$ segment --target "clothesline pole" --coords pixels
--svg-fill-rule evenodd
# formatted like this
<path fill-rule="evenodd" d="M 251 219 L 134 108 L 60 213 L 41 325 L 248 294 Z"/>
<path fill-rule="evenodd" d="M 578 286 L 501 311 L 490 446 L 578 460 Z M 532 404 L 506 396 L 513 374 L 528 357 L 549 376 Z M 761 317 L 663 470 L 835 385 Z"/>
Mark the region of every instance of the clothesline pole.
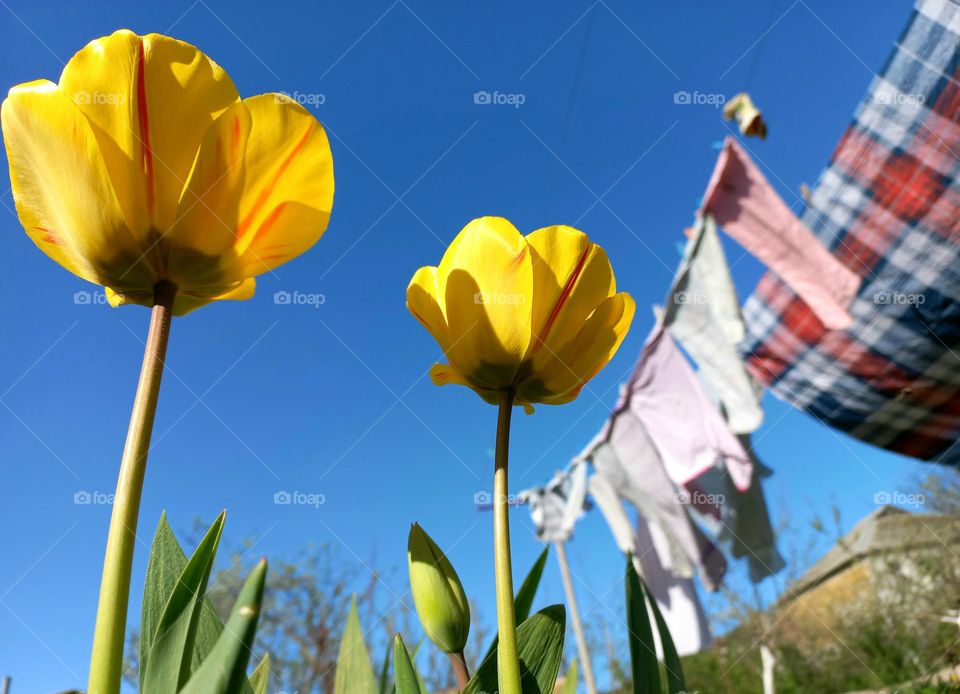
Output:
<path fill-rule="evenodd" d="M 597 690 L 590 657 L 581 621 L 572 581 L 564 541 L 553 542 L 560 567 L 562 580 L 570 613 L 572 626 L 576 640 L 578 653 L 583 670 L 584 681 L 588 694 L 597 694 Z"/>

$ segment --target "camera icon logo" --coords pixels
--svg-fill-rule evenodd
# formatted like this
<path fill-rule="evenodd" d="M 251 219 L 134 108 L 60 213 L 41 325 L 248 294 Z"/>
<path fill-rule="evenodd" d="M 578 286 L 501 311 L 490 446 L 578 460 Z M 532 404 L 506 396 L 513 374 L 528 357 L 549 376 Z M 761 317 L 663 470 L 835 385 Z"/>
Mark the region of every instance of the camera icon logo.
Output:
<path fill-rule="evenodd" d="M 77 491 L 73 496 L 74 504 L 79 505 L 88 505 L 92 503 L 92 496 L 90 492 L 84 491 Z"/>
<path fill-rule="evenodd" d="M 473 500 L 475 505 L 480 506 L 488 505 L 492 503 L 492 497 L 490 493 L 486 491 L 479 491 L 474 494 Z"/>
<path fill-rule="evenodd" d="M 275 505 L 288 505 L 292 503 L 292 498 L 290 493 L 286 491 L 277 491 L 273 496 L 273 500 Z"/>
<path fill-rule="evenodd" d="M 289 305 L 291 302 L 292 296 L 290 292 L 282 290 L 279 290 L 274 293 L 274 303 L 278 305 Z"/>
<path fill-rule="evenodd" d="M 675 92 L 673 99 L 675 104 L 686 105 L 684 104 L 689 104 L 692 102 L 692 98 L 690 92 L 683 90 Z"/>
<path fill-rule="evenodd" d="M 492 97 L 491 93 L 487 91 L 482 90 L 475 93 L 473 97 L 474 103 L 480 105 L 486 105 L 492 103 Z"/>

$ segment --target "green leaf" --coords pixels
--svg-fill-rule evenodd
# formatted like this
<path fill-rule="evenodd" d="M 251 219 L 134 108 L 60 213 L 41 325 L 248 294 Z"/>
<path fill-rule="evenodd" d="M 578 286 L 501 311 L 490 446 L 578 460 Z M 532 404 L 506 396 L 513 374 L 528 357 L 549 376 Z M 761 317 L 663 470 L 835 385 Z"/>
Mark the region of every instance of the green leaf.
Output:
<path fill-rule="evenodd" d="M 243 685 L 247 682 L 246 671 L 255 637 L 257 623 L 261 608 L 268 563 L 263 558 L 249 575 L 242 588 L 222 634 L 206 658 L 179 694 L 233 694 L 242 690 Z"/>
<path fill-rule="evenodd" d="M 576 658 L 573 658 L 565 678 L 564 683 L 560 691 L 560 694 L 576 694 L 578 679 L 578 671 Z"/>
<path fill-rule="evenodd" d="M 190 677 L 196 633 L 206 586 L 211 572 L 223 527 L 225 515 L 223 511 L 213 523 L 180 574 L 170 593 L 165 606 L 157 620 L 142 678 L 142 690 L 146 692 L 177 692 Z"/>
<path fill-rule="evenodd" d="M 421 694 L 421 690 L 418 677 L 405 646 L 400 635 L 397 634 L 394 641 L 394 674 L 396 690 L 397 694 Z"/>
<path fill-rule="evenodd" d="M 542 610 L 523 622 L 517 629 L 518 652 L 520 664 L 522 690 L 524 694 L 548 694 L 553 692 L 563 653 L 565 626 L 565 609 L 563 605 L 553 605 Z M 497 659 L 495 653 L 484 660 L 464 690 L 462 694 L 479 694 L 498 691 Z"/>
<path fill-rule="evenodd" d="M 154 537 L 147 569 L 141 613 L 139 664 L 140 680 L 140 691 L 143 691 L 143 680 L 157 625 L 175 584 L 189 561 L 167 522 L 165 514 L 161 515 Z M 204 597 L 196 632 L 191 670 L 195 672 L 203 660 L 213 647 L 223 630 L 223 623 L 209 599 Z M 253 694 L 249 683 L 244 683 L 241 694 Z"/>
<path fill-rule="evenodd" d="M 529 616 L 533 601 L 537 592 L 549 552 L 549 545 L 542 552 L 529 571 L 515 597 L 514 603 L 516 624 L 522 624 Z M 497 647 L 498 638 L 496 634 L 482 661 L 491 656 Z"/>
<path fill-rule="evenodd" d="M 632 680 L 634 694 L 661 694 L 660 667 L 656 652 L 656 648 L 647 608 L 646 591 L 634 567 L 632 559 L 628 554 L 626 576 L 626 600 L 628 635 L 628 640 L 631 657 Z"/>
<path fill-rule="evenodd" d="M 270 669 L 270 657 L 268 652 L 263 658 L 250 676 L 249 681 L 254 694 L 266 694 L 269 681 Z"/>
<path fill-rule="evenodd" d="M 334 686 L 334 694 L 377 694 L 377 683 L 375 678 L 368 651 L 364 642 L 357 609 L 355 597 L 353 597 L 347 621 L 341 640 L 337 662 Z"/>
<path fill-rule="evenodd" d="M 392 651 L 389 644 L 387 644 L 381 666 L 379 681 L 379 694 L 388 694 L 396 688 L 390 686 L 389 673 L 389 668 L 391 659 Z"/>
<path fill-rule="evenodd" d="M 686 688 L 681 661 L 668 628 L 655 599 L 650 593 L 649 589 L 643 581 L 639 578 L 641 587 L 654 615 L 664 654 L 664 663 L 668 694 L 681 694 L 686 692 Z"/>

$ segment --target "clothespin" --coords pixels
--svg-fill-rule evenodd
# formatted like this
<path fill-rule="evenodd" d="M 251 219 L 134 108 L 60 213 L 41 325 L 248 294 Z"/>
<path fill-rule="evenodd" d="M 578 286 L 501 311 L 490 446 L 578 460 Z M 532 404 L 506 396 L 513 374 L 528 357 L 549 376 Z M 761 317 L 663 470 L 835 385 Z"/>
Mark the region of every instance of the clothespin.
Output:
<path fill-rule="evenodd" d="M 748 137 L 755 136 L 765 140 L 767 133 L 767 126 L 760 111 L 754 104 L 750 96 L 745 92 L 741 92 L 726 103 L 723 109 L 723 119 L 736 121 L 742 135 Z"/>

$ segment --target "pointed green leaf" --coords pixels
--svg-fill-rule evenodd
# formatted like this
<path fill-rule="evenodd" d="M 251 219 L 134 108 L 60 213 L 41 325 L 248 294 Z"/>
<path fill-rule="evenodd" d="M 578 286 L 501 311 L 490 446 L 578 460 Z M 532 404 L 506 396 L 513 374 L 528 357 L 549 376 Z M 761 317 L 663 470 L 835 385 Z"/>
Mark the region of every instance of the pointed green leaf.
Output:
<path fill-rule="evenodd" d="M 633 564 L 632 558 L 628 554 L 626 576 L 626 600 L 628 635 L 628 640 L 631 657 L 632 680 L 634 694 L 661 694 L 660 668 L 647 607 L 646 593 Z"/>
<path fill-rule="evenodd" d="M 187 557 L 173 533 L 164 513 L 161 517 L 155 532 L 148 565 L 141 611 L 139 670 L 141 686 L 139 691 L 144 691 L 142 685 L 157 624 L 177 581 L 187 564 Z M 196 671 L 202 661 L 213 647 L 223 630 L 223 623 L 209 599 L 204 597 L 195 637 L 192 672 Z M 249 682 L 244 682 L 241 694 L 252 694 Z"/>
<path fill-rule="evenodd" d="M 668 694 L 681 694 L 687 691 L 682 668 L 682 664 L 671 635 L 655 599 L 650 593 L 648 586 L 639 578 L 641 587 L 654 615 L 664 654 L 665 674 Z"/>
<path fill-rule="evenodd" d="M 395 685 L 397 694 L 421 694 L 421 689 L 419 683 L 419 679 L 416 673 L 406 648 L 399 634 L 397 634 L 394 641 L 394 671 Z"/>
<path fill-rule="evenodd" d="M 549 552 L 549 545 L 542 552 L 529 571 L 515 597 L 515 623 L 519 625 L 528 618 L 543 572 Z M 486 660 L 496 649 L 499 637 L 495 635 L 493 640 L 484 657 L 481 661 Z"/>
<path fill-rule="evenodd" d="M 334 685 L 334 694 L 377 694 L 377 685 L 367 648 L 364 642 L 355 596 L 352 600 L 346 625 L 342 636 L 338 655 Z"/>
<path fill-rule="evenodd" d="M 190 678 L 196 632 L 198 626 L 202 603 L 223 528 L 225 513 L 222 512 L 213 523 L 179 576 L 171 591 L 166 604 L 157 622 L 142 680 L 142 689 L 146 692 L 177 692 Z"/>
<path fill-rule="evenodd" d="M 562 657 L 565 629 L 565 609 L 563 605 L 553 605 L 542 610 L 526 620 L 517 629 L 518 652 L 520 663 L 522 689 L 524 694 L 553 693 Z M 483 661 L 462 694 L 479 694 L 498 691 L 497 668 L 496 653 Z"/>
<path fill-rule="evenodd" d="M 576 658 L 571 659 L 570 667 L 564 679 L 564 683 L 560 691 L 560 694 L 576 694 L 578 679 L 578 671 Z"/>
<path fill-rule="evenodd" d="M 222 634 L 206 658 L 179 694 L 232 694 L 240 691 L 247 680 L 246 671 L 255 637 L 257 623 L 261 608 L 268 563 L 263 558 L 245 581 Z"/>
<path fill-rule="evenodd" d="M 379 681 L 379 694 L 389 694 L 396 687 L 390 688 L 389 668 L 393 649 L 391 649 L 389 642 L 385 650 L 384 657 L 381 666 Z"/>
<path fill-rule="evenodd" d="M 270 669 L 270 658 L 268 652 L 263 658 L 250 676 L 249 680 L 254 694 L 266 694 L 269 681 Z"/>

